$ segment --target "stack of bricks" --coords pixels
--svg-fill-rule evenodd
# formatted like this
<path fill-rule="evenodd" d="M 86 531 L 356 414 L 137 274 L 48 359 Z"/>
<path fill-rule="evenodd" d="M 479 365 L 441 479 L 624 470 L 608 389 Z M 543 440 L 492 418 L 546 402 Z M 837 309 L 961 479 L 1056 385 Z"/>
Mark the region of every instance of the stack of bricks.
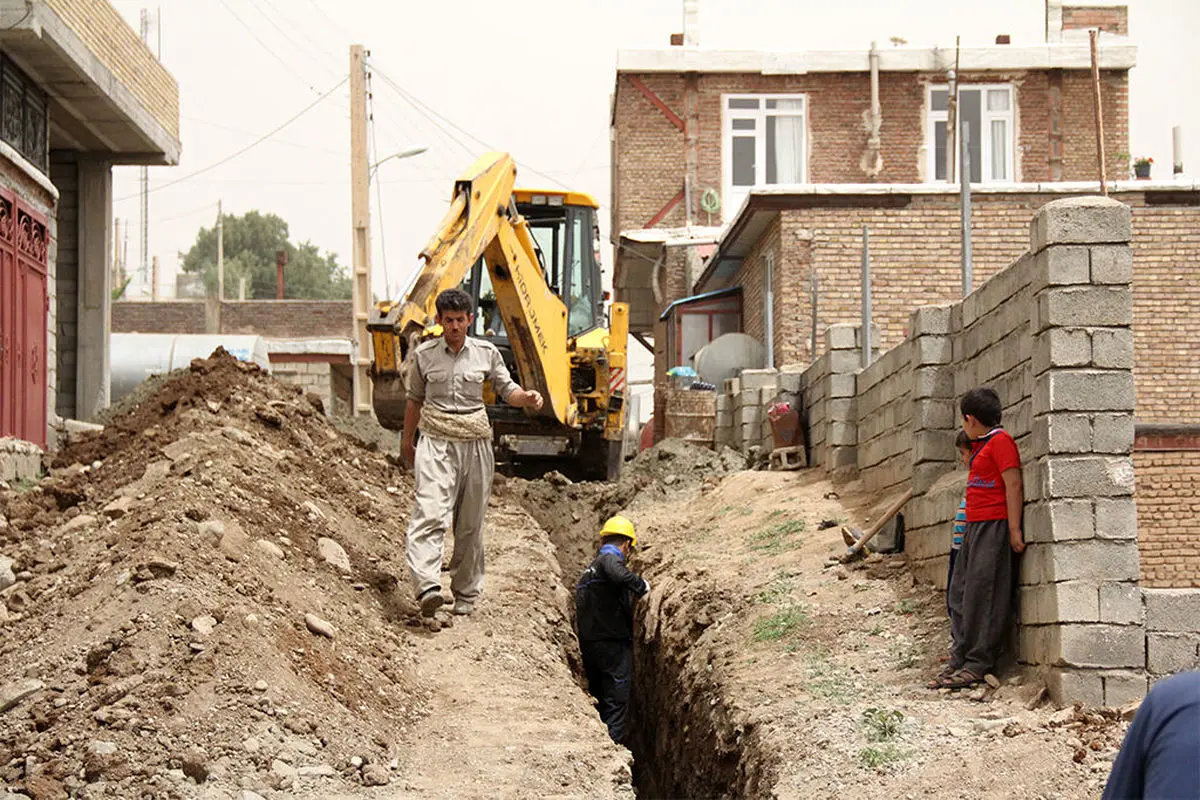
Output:
<path fill-rule="evenodd" d="M 1142 696 L 1146 690 L 1146 640 L 1142 594 L 1138 584 L 1137 518 L 1133 495 L 1134 384 L 1133 379 L 1131 214 L 1127 206 L 1106 198 L 1093 197 L 1054 201 L 1037 212 L 1032 227 L 1030 304 L 1033 339 L 1033 431 L 1023 459 L 1036 464 L 1036 480 L 1026 484 L 1025 538 L 1028 544 L 1022 563 L 1020 659 L 1046 668 L 1052 697 L 1115 706 Z"/>
<path fill-rule="evenodd" d="M 826 356 L 828 367 L 824 403 L 825 426 L 824 445 L 825 470 L 836 480 L 851 478 L 857 469 L 858 420 L 857 405 L 857 375 L 862 359 L 860 326 L 849 324 L 835 324 L 826 329 Z"/>
<path fill-rule="evenodd" d="M 737 449 L 746 454 L 750 454 L 752 448 L 762 449 L 764 445 L 764 430 L 769 437 L 770 428 L 766 408 L 774 401 L 778 391 L 778 374 L 774 368 L 743 370 L 739 378 L 740 388 L 738 399 L 738 414 L 734 427 L 740 427 L 740 438 Z"/>
<path fill-rule="evenodd" d="M 717 395 L 716 400 L 716 417 L 714 429 L 714 449 L 719 450 L 723 447 L 737 448 L 734 439 L 735 396 L 740 390 L 740 381 L 736 378 L 726 380 Z"/>

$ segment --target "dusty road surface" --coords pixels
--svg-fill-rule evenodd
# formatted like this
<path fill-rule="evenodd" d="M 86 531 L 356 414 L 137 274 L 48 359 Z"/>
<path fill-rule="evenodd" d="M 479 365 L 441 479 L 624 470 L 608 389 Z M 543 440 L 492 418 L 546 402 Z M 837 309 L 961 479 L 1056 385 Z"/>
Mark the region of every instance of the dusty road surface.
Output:
<path fill-rule="evenodd" d="M 919 798 L 1097 798 L 1127 724 L 1115 710 L 1058 709 L 1043 702 L 1027 710 L 1042 684 L 1015 669 L 1000 674 L 1000 688 L 951 693 L 927 691 L 923 684 L 936 672 L 949 641 L 943 595 L 915 585 L 903 556 L 879 556 L 847 568 L 828 561 L 846 550 L 836 527 L 820 529 L 821 523 L 864 522 L 859 506 L 884 506 L 891 498 L 856 498 L 852 486 L 835 488 L 814 473 L 728 472 L 729 460 L 670 441 L 641 455 L 616 486 L 529 482 L 522 492 L 557 544 L 565 569 L 578 569 L 585 536 L 619 506 L 636 522 L 644 547 L 635 564 L 655 587 L 650 602 L 641 605 L 635 655 L 635 782 L 642 797 Z"/>
<path fill-rule="evenodd" d="M 574 648 L 565 615 L 568 603 L 550 541 L 520 507 L 497 498 L 488 519 L 488 586 L 476 615 L 435 632 L 419 623 L 406 585 L 402 545 L 412 488 L 408 477 L 383 455 L 332 429 L 313 400 L 220 353 L 156 384 L 111 414 L 103 434 L 69 446 L 42 482 L 0 489 L 0 555 L 12 560 L 13 586 L 0 562 L 0 789 L 30 798 L 483 797 L 631 797 L 629 752 L 611 745 L 586 696 L 578 689 L 564 653 Z"/>

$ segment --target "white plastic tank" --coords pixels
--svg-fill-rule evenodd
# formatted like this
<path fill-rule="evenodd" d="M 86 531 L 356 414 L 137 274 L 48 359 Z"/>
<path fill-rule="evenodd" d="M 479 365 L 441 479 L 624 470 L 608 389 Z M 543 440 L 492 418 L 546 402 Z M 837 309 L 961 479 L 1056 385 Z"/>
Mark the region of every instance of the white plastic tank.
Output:
<path fill-rule="evenodd" d="M 269 369 L 269 359 L 265 340 L 259 335 L 201 335 L 113 333 L 110 342 L 111 385 L 110 398 L 114 404 L 130 393 L 148 377 L 188 366 L 193 359 L 206 358 L 221 346 L 237 359 Z"/>
<path fill-rule="evenodd" d="M 715 339 L 696 353 L 694 357 L 695 369 L 702 381 L 713 384 L 721 390 L 725 379 L 737 376 L 742 369 L 759 369 L 764 367 L 766 362 L 765 348 L 758 340 L 744 333 L 727 333 Z"/>

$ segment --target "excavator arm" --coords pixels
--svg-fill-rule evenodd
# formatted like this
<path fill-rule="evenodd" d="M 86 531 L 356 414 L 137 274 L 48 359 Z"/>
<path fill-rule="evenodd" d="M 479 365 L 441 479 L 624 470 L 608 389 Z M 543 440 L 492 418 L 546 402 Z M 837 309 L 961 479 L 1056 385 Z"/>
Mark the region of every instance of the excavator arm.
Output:
<path fill-rule="evenodd" d="M 437 231 L 420 254 L 425 266 L 402 303 L 381 302 L 373 309 L 368 324 L 374 347 L 372 377 L 376 390 L 376 412 L 384 426 L 394 427 L 403 414 L 405 359 L 436 318 L 436 298 L 441 291 L 459 286 L 481 255 L 485 261 L 524 389 L 538 389 L 546 402 L 539 416 L 574 427 L 577 411 L 571 397 L 566 307 L 545 280 L 531 235 L 512 198 L 516 172 L 514 160 L 506 153 L 491 153 L 482 157 L 455 182 L 453 200 Z"/>

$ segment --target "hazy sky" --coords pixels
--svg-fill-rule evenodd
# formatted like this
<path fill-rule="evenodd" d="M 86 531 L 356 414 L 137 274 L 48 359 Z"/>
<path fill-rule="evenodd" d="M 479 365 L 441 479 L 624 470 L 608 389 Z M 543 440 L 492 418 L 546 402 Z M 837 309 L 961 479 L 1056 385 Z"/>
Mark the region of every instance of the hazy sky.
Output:
<path fill-rule="evenodd" d="M 183 154 L 179 167 L 150 169 L 152 188 L 219 161 L 291 117 L 346 77 L 350 43 L 364 43 L 377 67 L 372 83 L 378 157 L 419 145 L 430 148 L 424 155 L 386 162 L 378 171 L 383 201 L 372 187 L 374 290 L 383 295 L 385 260 L 393 292 L 416 265 L 416 255 L 444 211 L 453 178 L 489 145 L 515 153 L 522 185 L 550 184 L 530 169 L 599 198 L 603 236 L 607 242 L 609 100 L 618 48 L 666 47 L 670 33 L 681 29 L 681 0 L 457 0 L 429 3 L 406 0 L 163 0 L 151 10 L 152 46 L 160 14 L 162 59 L 179 82 Z M 272 211 L 288 221 L 294 241 L 309 239 L 348 262 L 350 233 L 348 88 L 344 84 L 286 130 L 228 164 L 150 195 L 150 249 L 169 275 L 201 225 L 212 225 L 220 198 L 227 212 Z M 892 35 L 914 44 L 952 46 L 956 32 L 966 44 L 990 44 L 997 33 L 1010 33 L 1015 46 L 1043 41 L 1043 0 L 846 0 L 836 3 L 795 0 L 700 0 L 701 45 L 714 48 L 807 49 L 868 48 L 873 38 L 885 46 Z M 1183 124 L 1191 166 L 1200 164 L 1200 51 L 1189 38 L 1200 28 L 1198 0 L 1129 0 L 1131 41 L 1139 46 L 1138 65 L 1131 74 L 1132 152 L 1154 155 L 1158 177 L 1170 175 L 1171 125 Z M 116 169 L 114 214 L 130 226 L 129 263 L 138 266 L 137 168 Z M 144 0 L 111 0 L 136 29 Z"/>

